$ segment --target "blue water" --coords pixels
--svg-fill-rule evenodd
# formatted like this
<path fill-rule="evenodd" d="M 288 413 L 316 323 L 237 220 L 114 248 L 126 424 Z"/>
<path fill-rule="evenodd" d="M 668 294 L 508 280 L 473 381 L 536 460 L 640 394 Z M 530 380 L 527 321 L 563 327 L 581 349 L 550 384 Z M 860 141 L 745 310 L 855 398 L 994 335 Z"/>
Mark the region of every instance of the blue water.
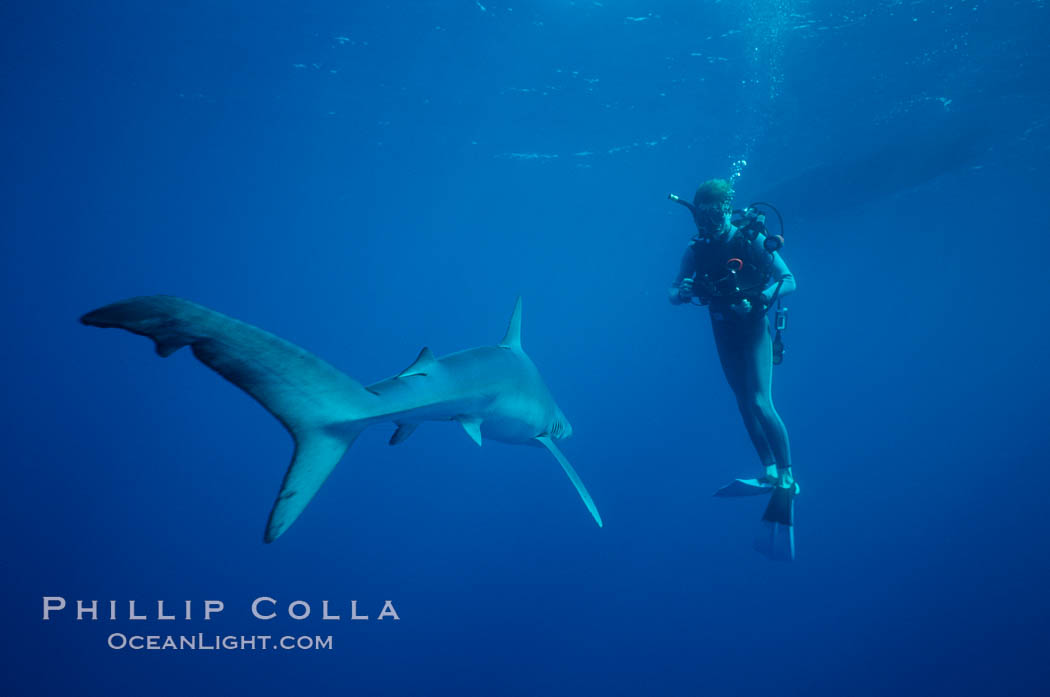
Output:
<path fill-rule="evenodd" d="M 3 694 L 152 695 L 1043 695 L 1047 678 L 1050 561 L 1046 539 L 1047 281 L 1046 195 L 1050 141 L 1046 4 L 1042 1 L 456 2 L 327 2 L 8 3 L 3 6 L 4 179 L 2 405 L 7 444 L 3 515 Z M 607 524 L 598 530 L 554 461 L 542 450 L 489 443 L 479 449 L 453 424 L 427 424 L 395 449 L 384 427 L 365 432 L 291 531 L 271 546 L 260 538 L 293 445 L 275 419 L 183 351 L 162 362 L 141 337 L 80 326 L 80 314 L 122 297 L 174 293 L 259 325 L 306 347 L 366 384 L 402 370 L 425 344 L 439 354 L 500 340 L 517 294 L 524 297 L 524 343 L 576 431 L 562 447 L 590 489 Z M 705 310 L 668 305 L 665 292 L 692 231 L 689 216 L 665 196 L 737 171 L 738 204 L 769 194 L 787 218 L 785 257 L 799 282 L 773 395 L 790 431 L 802 496 L 797 501 L 798 561 L 773 564 L 750 549 L 763 502 L 712 500 L 713 489 L 758 467 L 715 355 Z M 107 648 L 111 632 L 333 635 L 334 649 L 315 651 L 132 651 Z M 42 597 L 154 602 L 223 599 L 227 609 L 214 621 L 75 621 L 72 609 L 42 622 Z M 255 621 L 247 609 L 257 596 L 311 602 L 314 617 Z M 317 620 L 324 598 L 343 609 L 340 622 Z M 374 619 L 389 598 L 401 620 Z M 371 621 L 346 620 L 352 598 Z"/>

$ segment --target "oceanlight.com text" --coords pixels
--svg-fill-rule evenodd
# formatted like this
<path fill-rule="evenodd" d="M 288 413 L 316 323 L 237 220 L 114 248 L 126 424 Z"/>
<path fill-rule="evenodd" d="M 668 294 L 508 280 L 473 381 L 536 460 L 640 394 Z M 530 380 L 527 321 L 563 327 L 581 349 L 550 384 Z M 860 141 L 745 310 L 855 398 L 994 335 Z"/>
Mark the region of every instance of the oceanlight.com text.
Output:
<path fill-rule="evenodd" d="M 186 635 L 126 635 L 122 633 L 111 633 L 106 640 L 110 649 L 135 651 L 144 650 L 189 650 L 193 651 L 206 650 L 244 651 L 277 650 L 296 651 L 333 650 L 333 639 L 332 635 L 322 636 L 292 636 L 288 635 L 275 637 L 271 635 L 219 635 L 202 633 Z"/>

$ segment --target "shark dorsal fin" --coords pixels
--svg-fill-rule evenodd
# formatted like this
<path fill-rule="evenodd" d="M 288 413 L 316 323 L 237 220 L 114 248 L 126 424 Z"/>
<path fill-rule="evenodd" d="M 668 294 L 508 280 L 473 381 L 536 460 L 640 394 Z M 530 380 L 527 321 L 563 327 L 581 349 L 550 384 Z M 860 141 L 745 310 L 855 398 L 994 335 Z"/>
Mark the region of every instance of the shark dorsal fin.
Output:
<path fill-rule="evenodd" d="M 499 344 L 501 347 L 519 350 L 522 350 L 521 339 L 521 323 L 522 301 L 520 295 L 517 300 L 505 335 Z"/>
<path fill-rule="evenodd" d="M 396 376 L 400 378 L 418 375 L 426 376 L 433 368 L 437 364 L 437 360 L 428 347 L 424 347 L 419 354 L 413 363 Z"/>

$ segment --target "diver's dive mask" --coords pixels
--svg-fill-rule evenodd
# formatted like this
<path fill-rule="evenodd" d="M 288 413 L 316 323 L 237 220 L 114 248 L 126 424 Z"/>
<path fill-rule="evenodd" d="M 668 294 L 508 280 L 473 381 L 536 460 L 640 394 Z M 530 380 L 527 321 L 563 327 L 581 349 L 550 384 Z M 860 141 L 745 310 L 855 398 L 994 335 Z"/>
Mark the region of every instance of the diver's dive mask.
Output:
<path fill-rule="evenodd" d="M 691 211 L 699 236 L 705 238 L 711 238 L 716 237 L 724 230 L 726 217 L 730 211 L 729 204 L 695 205 L 673 194 L 668 194 L 669 200 L 679 203 Z"/>
<path fill-rule="evenodd" d="M 699 236 L 708 238 L 719 237 L 726 227 L 726 218 L 730 211 L 727 205 L 704 205 L 702 206 L 694 206 L 693 217 Z"/>

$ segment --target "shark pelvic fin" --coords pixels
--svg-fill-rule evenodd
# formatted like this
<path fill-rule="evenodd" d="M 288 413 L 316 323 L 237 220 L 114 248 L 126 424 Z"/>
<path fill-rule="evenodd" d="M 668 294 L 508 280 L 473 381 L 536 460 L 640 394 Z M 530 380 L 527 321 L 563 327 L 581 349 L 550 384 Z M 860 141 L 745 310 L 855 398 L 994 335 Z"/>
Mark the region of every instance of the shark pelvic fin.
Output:
<path fill-rule="evenodd" d="M 466 432 L 478 446 L 482 446 L 482 440 L 481 427 L 482 419 L 478 417 L 465 416 L 456 417 L 461 424 Z"/>
<path fill-rule="evenodd" d="M 398 424 L 398 428 L 390 438 L 389 445 L 396 445 L 405 441 L 415 431 L 419 424 L 415 423 L 404 423 L 402 424 Z"/>
<path fill-rule="evenodd" d="M 426 376 L 437 364 L 437 360 L 428 347 L 424 347 L 419 354 L 413 363 L 396 376 L 402 378 L 412 376 Z"/>
<path fill-rule="evenodd" d="M 517 300 L 505 335 L 499 344 L 501 347 L 519 350 L 522 350 L 521 337 L 521 325 L 522 303 L 520 295 Z"/>
<path fill-rule="evenodd" d="M 558 448 L 550 437 L 545 435 L 535 437 L 537 441 L 547 448 L 559 463 L 575 487 L 577 492 L 599 527 L 603 527 L 603 521 L 592 498 L 575 470 Z"/>

